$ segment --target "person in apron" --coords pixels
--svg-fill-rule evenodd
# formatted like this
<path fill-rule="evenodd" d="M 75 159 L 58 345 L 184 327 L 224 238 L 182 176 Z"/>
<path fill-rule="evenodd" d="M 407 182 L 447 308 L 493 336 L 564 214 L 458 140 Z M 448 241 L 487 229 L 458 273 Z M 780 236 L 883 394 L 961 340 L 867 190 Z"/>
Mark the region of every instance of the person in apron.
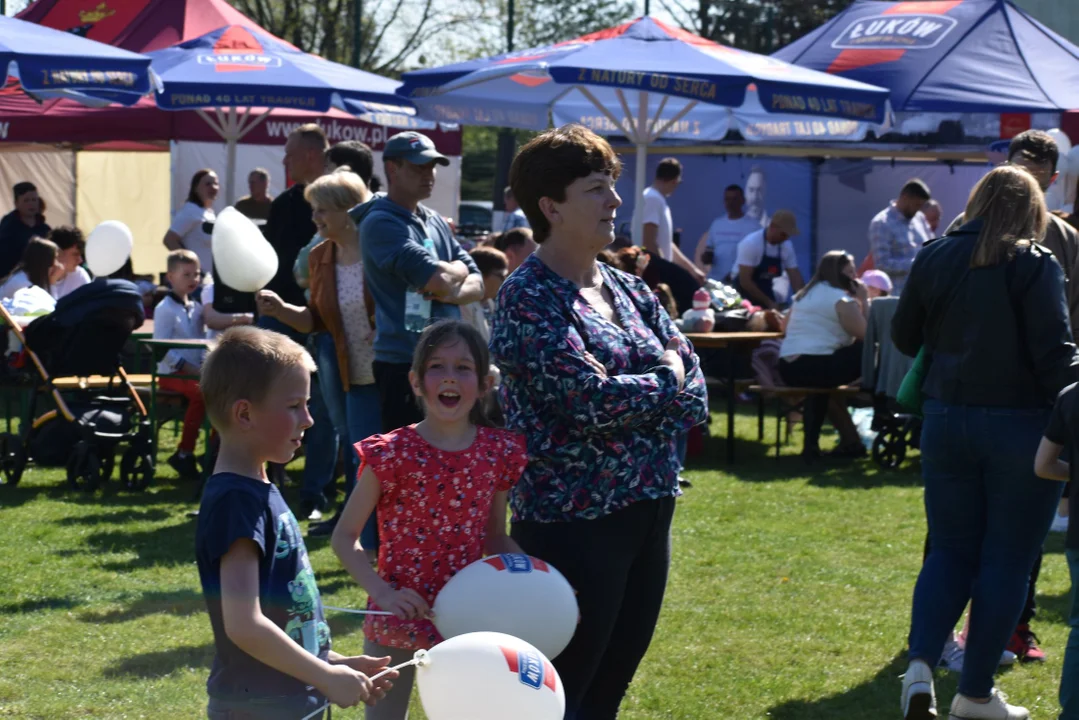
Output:
<path fill-rule="evenodd" d="M 762 292 L 774 303 L 776 299 L 773 283 L 778 278 L 782 276 L 783 271 L 780 257 L 770 257 L 765 253 L 752 272 L 752 279 L 757 288 Z M 750 297 L 743 287 L 739 277 L 735 276 L 733 280 L 733 285 L 742 297 Z"/>
<path fill-rule="evenodd" d="M 785 210 L 779 210 L 774 214 L 768 227 L 743 239 L 739 244 L 735 271 L 732 276 L 732 285 L 742 297 L 769 310 L 776 307 L 776 282 L 786 272 L 789 279 L 791 292 L 796 292 L 804 286 L 804 281 L 796 265 L 793 249 L 788 242 L 790 237 L 799 234 L 793 214 Z M 748 267 L 752 269 L 746 283 L 743 270 Z M 769 255 L 769 248 L 775 248 L 774 255 Z"/>

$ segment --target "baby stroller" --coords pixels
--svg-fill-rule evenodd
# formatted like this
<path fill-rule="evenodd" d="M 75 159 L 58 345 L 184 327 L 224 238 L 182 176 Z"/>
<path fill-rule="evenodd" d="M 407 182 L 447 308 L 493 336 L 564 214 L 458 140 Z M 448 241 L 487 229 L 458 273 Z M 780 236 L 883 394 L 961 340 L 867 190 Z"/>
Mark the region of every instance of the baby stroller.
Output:
<path fill-rule="evenodd" d="M 896 398 L 903 379 L 913 363 L 913 359 L 901 354 L 891 341 L 891 324 L 899 298 L 883 297 L 872 300 L 863 349 L 862 369 L 863 387 L 872 393 L 874 414 L 871 429 L 877 433 L 871 448 L 871 457 L 881 467 L 891 469 L 899 467 L 905 459 L 908 448 L 919 448 L 922 419 L 908 413 L 902 412 Z"/>
<path fill-rule="evenodd" d="M 29 460 L 44 466 L 66 466 L 69 485 L 90 492 L 112 477 L 117 447 L 127 446 L 120 463 L 120 482 L 129 490 L 144 490 L 153 479 L 152 432 L 147 412 L 120 363 L 123 347 L 144 319 L 142 298 L 135 285 L 125 280 L 98 279 L 59 300 L 53 313 L 34 320 L 22 331 L 7 311 L 0 306 L 0 314 L 23 346 L 9 378 L 29 392 L 28 407 L 24 410 L 18 434 L 0 433 L 0 475 L 7 484 L 17 485 Z M 104 387 L 92 387 L 84 380 L 73 390 L 59 390 L 55 383 L 58 378 L 90 378 L 107 379 Z M 53 408 L 41 408 L 47 395 L 52 401 Z"/>

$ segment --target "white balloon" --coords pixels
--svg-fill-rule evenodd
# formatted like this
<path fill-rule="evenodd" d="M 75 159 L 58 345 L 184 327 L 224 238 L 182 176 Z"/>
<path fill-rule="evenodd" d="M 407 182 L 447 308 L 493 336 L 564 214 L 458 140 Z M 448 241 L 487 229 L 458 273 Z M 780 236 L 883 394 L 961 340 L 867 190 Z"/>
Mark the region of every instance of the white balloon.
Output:
<path fill-rule="evenodd" d="M 1057 145 L 1060 155 L 1066 155 L 1072 150 L 1072 144 L 1068 136 L 1061 129 L 1052 129 L 1046 132 L 1053 138 Z"/>
<path fill-rule="evenodd" d="M 426 662 L 417 667 L 416 676 L 421 702 L 429 720 L 562 720 L 565 712 L 565 694 L 561 680 L 553 666 L 539 650 L 519 638 L 492 632 L 479 632 L 462 635 L 445 641 L 429 650 Z"/>
<path fill-rule="evenodd" d="M 1065 157 L 1067 160 L 1067 174 L 1079 175 L 1079 146 L 1072 148 L 1066 155 L 1062 156 L 1062 161 Z M 1065 174 L 1065 171 L 1058 166 L 1058 170 Z"/>
<path fill-rule="evenodd" d="M 503 633 L 520 638 L 536 647 L 548 658 L 557 657 L 572 639 L 578 620 L 578 607 L 573 589 L 558 570 L 541 560 L 520 554 L 503 554 L 482 559 L 462 569 L 440 590 L 433 607 L 435 625 L 444 638 L 451 638 L 469 633 L 484 631 Z"/>
<path fill-rule="evenodd" d="M 276 252 L 253 222 L 233 207 L 226 207 L 216 218 L 212 235 L 212 252 L 215 271 L 225 285 L 241 292 L 256 292 L 264 288 L 276 274 L 278 267 L 278 260 Z"/>
<path fill-rule="evenodd" d="M 120 270 L 130 257 L 133 245 L 133 236 L 127 225 L 119 221 L 106 221 L 99 224 L 89 235 L 86 245 L 86 263 L 93 274 L 98 277 L 108 276 Z"/>

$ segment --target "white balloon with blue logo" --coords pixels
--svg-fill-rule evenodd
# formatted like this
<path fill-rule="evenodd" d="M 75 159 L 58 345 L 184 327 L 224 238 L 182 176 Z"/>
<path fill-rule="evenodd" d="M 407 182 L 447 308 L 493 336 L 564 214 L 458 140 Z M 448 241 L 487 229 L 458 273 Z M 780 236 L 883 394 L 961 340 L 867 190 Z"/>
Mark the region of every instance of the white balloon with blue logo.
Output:
<path fill-rule="evenodd" d="M 429 720 L 561 720 L 565 712 L 565 693 L 561 680 L 550 661 L 535 647 L 517 637 L 493 632 L 474 632 L 448 639 L 431 649 L 416 669 L 416 680 L 422 705 Z"/>
<path fill-rule="evenodd" d="M 445 585 L 436 598 L 433 608 L 435 625 L 444 638 L 449 639 L 468 633 L 487 631 L 515 636 L 533 645 L 549 658 L 555 658 L 563 651 L 573 637 L 578 621 L 578 607 L 573 589 L 557 569 L 541 560 L 522 554 L 503 554 L 484 558 L 463 568 Z"/>

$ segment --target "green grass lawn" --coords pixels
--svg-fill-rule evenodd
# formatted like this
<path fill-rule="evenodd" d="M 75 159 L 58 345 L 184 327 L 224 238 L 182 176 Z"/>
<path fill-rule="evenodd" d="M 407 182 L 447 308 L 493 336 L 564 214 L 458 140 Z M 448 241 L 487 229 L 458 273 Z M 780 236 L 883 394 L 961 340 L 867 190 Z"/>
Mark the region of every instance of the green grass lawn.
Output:
<path fill-rule="evenodd" d="M 624 703 L 621 717 L 633 720 L 664 718 L 882 719 L 898 716 L 898 695 L 913 584 L 920 564 L 925 525 L 916 459 L 898 472 L 879 472 L 870 462 L 828 466 L 809 474 L 789 446 L 779 463 L 756 441 L 739 440 L 737 465 L 724 465 L 722 440 L 714 439 L 687 473 L 695 485 L 682 499 L 675 519 L 673 569 L 663 613 L 649 652 Z M 172 448 L 161 451 L 162 477 L 143 494 L 119 493 L 113 487 L 92 497 L 68 489 L 60 471 L 32 469 L 17 488 L 0 488 L 0 678 L 0 718 L 204 718 L 205 682 L 212 656 L 212 640 L 193 558 L 195 486 L 177 481 L 163 461 Z M 1069 583 L 1059 535 L 1050 539 L 1039 588 L 1039 614 L 1034 626 L 1050 656 L 1045 665 L 1016 667 L 1003 675 L 1000 686 L 1037 719 L 1056 718 Z M 359 607 L 364 595 L 339 566 L 326 541 L 313 540 L 308 545 L 326 604 Z M 358 653 L 362 646 L 361 624 L 353 618 L 329 612 L 336 650 Z M 942 704 L 951 702 L 957 677 L 943 673 L 937 681 Z M 739 417 L 739 437 L 756 438 L 755 419 Z M 334 717 L 361 718 L 356 709 L 337 712 Z M 166 429 L 162 444 L 174 442 Z"/>

